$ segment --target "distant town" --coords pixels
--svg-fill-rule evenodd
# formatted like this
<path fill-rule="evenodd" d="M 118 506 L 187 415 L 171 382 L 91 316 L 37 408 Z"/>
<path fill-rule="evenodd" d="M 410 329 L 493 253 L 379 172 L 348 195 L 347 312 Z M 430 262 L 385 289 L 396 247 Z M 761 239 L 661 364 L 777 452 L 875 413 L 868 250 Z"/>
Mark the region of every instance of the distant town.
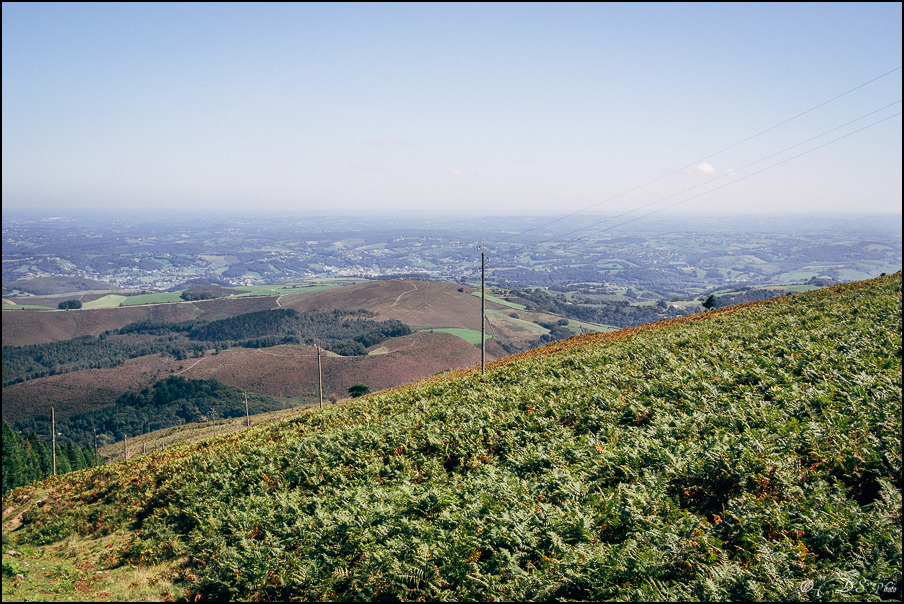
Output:
<path fill-rule="evenodd" d="M 800 283 L 816 278 L 835 282 L 862 279 L 901 269 L 901 217 L 856 217 L 658 218 L 618 227 L 608 227 L 604 217 L 575 216 L 562 220 L 548 217 L 442 218 L 429 219 L 333 217 L 205 218 L 103 218 L 83 216 L 32 216 L 22 214 L 3 216 L 3 297 L 19 297 L 52 293 L 40 289 L 41 278 L 53 276 L 96 281 L 133 292 L 166 291 L 190 282 L 207 282 L 236 286 L 289 283 L 336 277 L 383 278 L 407 277 L 466 283 L 480 281 L 480 250 L 487 252 L 487 282 L 502 287 L 541 287 L 590 295 L 619 295 L 636 301 L 687 298 L 730 284 L 762 285 Z"/>

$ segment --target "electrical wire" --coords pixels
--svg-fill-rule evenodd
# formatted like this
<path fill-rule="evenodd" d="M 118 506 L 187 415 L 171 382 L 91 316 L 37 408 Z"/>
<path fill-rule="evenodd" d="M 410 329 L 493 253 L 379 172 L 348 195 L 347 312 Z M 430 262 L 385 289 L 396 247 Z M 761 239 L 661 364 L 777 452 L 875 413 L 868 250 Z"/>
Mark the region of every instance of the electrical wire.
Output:
<path fill-rule="evenodd" d="M 571 213 L 551 220 L 547 222 L 497 240 L 496 243 L 501 243 L 548 226 L 555 223 L 577 215 L 647 187 L 660 181 L 680 173 L 710 159 L 759 137 L 844 97 L 870 84 L 886 77 L 902 69 L 902 66 L 898 66 L 850 89 L 780 122 L 719 150 L 668 173 L 650 180 L 631 189 L 607 198 Z"/>
<path fill-rule="evenodd" d="M 539 245 L 565 237 L 622 217 L 648 207 L 656 205 L 674 197 L 711 184 L 715 181 L 734 175 L 753 166 L 768 160 L 834 132 L 902 102 L 900 99 L 826 131 L 747 164 L 730 173 L 727 173 L 709 180 L 642 205 L 617 215 L 608 217 L 600 221 L 550 238 L 534 244 Z M 742 180 L 776 166 L 821 148 L 901 114 L 900 112 L 868 125 L 797 155 L 729 183 L 724 184 L 675 204 L 662 209 L 670 208 L 685 202 Z M 642 216 L 646 216 L 662 211 L 657 210 Z M 634 221 L 633 219 L 621 224 L 627 224 Z M 578 241 L 582 239 L 574 239 Z"/>
<path fill-rule="evenodd" d="M 652 211 L 616 225 L 595 232 L 595 234 L 612 230 L 619 227 L 674 207 L 724 188 L 738 183 L 751 177 L 796 159 L 870 128 L 898 116 L 903 115 L 901 111 L 881 119 L 812 148 L 763 168 L 745 176 L 739 178 L 731 182 L 723 184 L 674 203 Z M 585 240 L 589 235 L 568 241 L 570 243 Z M 555 237 L 539 243 L 545 243 L 560 238 Z M 592 225 L 589 227 L 585 227 L 578 230 L 584 230 L 596 225 Z M 595 224 L 597 225 L 610 220 L 608 219 Z M 773 157 L 781 153 L 771 155 Z M 660 203 L 662 199 L 655 202 Z M 757 163 L 764 160 L 759 160 Z"/>

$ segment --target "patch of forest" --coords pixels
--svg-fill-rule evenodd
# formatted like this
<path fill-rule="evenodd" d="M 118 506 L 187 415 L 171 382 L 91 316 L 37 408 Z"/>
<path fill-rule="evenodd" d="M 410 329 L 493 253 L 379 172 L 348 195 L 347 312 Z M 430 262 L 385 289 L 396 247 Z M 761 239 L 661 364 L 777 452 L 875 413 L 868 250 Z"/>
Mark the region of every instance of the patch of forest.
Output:
<path fill-rule="evenodd" d="M 188 301 L 214 299 L 236 294 L 245 293 L 241 290 L 226 288 L 217 284 L 203 283 L 186 288 L 181 294 L 181 298 Z"/>
<path fill-rule="evenodd" d="M 714 296 L 714 308 L 719 308 L 739 304 L 769 299 L 775 297 L 786 295 L 789 293 L 787 290 L 774 288 L 767 289 L 759 288 L 745 288 L 740 293 L 718 296 Z"/>
<path fill-rule="evenodd" d="M 54 464 L 54 449 L 52 445 L 42 441 L 36 432 L 32 431 L 20 437 L 4 419 L 2 425 L 3 456 L 2 461 L 2 493 L 4 497 L 11 489 L 26 485 L 55 474 L 62 474 L 95 466 L 97 459 L 94 448 L 90 445 L 80 446 L 71 441 L 62 442 L 55 447 L 55 468 Z"/>
<path fill-rule="evenodd" d="M 112 406 L 55 420 L 56 430 L 70 440 L 79 443 L 92 443 L 96 428 L 99 443 L 102 447 L 135 435 L 189 423 L 245 416 L 245 392 L 237 388 L 225 385 L 214 379 L 191 380 L 178 376 L 169 376 L 150 387 L 121 395 Z M 258 414 L 288 408 L 291 404 L 274 398 L 254 393 L 247 393 L 248 414 Z M 14 424 L 15 429 L 24 434 L 50 434 L 50 417 L 44 413 Z"/>
<path fill-rule="evenodd" d="M 561 294 L 552 294 L 540 288 L 512 290 L 506 299 L 528 306 L 531 310 L 561 315 L 576 320 L 620 327 L 631 327 L 671 318 L 693 314 L 695 311 L 672 306 L 663 301 L 653 305 L 638 306 L 624 300 L 594 300 L 592 304 L 574 303 Z"/>
<path fill-rule="evenodd" d="M 493 275 L 495 282 L 502 287 L 514 288 L 532 286 L 541 286 L 559 290 L 567 290 L 571 284 L 582 282 L 596 282 L 602 280 L 616 280 L 622 285 L 655 292 L 662 296 L 668 297 L 686 294 L 687 276 L 675 269 L 667 270 L 656 268 L 626 267 L 613 271 L 604 271 L 592 266 L 567 266 L 557 266 L 553 269 L 539 268 L 507 268 L 494 270 Z"/>
<path fill-rule="evenodd" d="M 291 309 L 274 309 L 248 313 L 216 321 L 152 322 L 146 321 L 133 323 L 116 330 L 106 332 L 96 337 L 86 336 L 67 341 L 25 346 L 4 346 L 2 360 L 2 385 L 6 386 L 29 380 L 78 370 L 115 367 L 132 358 L 154 354 L 169 354 L 178 360 L 206 355 L 209 350 L 216 352 L 234 346 L 260 348 L 288 344 L 314 344 L 318 342 L 325 348 L 343 356 L 365 355 L 367 348 L 392 338 L 411 334 L 409 326 L 395 319 L 376 322 L 374 313 L 364 310 L 299 313 Z"/>

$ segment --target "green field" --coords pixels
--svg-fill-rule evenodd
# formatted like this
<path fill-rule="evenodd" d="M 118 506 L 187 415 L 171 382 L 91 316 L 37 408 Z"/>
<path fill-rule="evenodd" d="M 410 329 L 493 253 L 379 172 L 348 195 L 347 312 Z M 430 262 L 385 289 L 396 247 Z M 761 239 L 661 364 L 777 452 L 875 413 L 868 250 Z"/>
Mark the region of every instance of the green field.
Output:
<path fill-rule="evenodd" d="M 461 338 L 470 344 L 476 345 L 480 345 L 481 341 L 481 333 L 478 331 L 459 328 L 437 328 L 435 329 L 423 330 L 421 331 L 429 333 L 434 332 L 448 333 L 457 336 Z M 486 333 L 486 340 L 492 339 L 492 335 Z"/>
<path fill-rule="evenodd" d="M 800 293 L 808 291 L 812 291 L 820 288 L 821 287 L 810 285 L 793 285 L 789 286 L 783 287 L 787 292 L 792 293 Z"/>
<path fill-rule="evenodd" d="M 581 333 L 582 331 L 593 332 L 607 332 L 616 331 L 620 328 L 614 326 L 585 322 L 574 319 L 569 319 L 568 327 L 572 328 L 577 333 Z"/>
<path fill-rule="evenodd" d="M 536 335 L 541 335 L 549 333 L 549 330 L 533 322 L 522 319 L 509 316 L 509 311 L 495 310 L 491 309 L 486 311 L 487 318 L 498 323 L 508 323 L 513 325 L 517 329 L 523 330 Z"/>
<path fill-rule="evenodd" d="M 82 305 L 82 309 L 86 309 L 115 308 L 120 306 L 129 298 L 126 296 L 110 294 L 92 301 L 86 302 Z"/>
<path fill-rule="evenodd" d="M 511 302 L 488 294 L 484 297 L 489 301 L 518 310 L 526 310 L 526 307 L 523 305 Z M 481 297 L 481 293 L 478 291 L 473 293 L 471 294 L 479 298 Z"/>
<path fill-rule="evenodd" d="M 144 294 L 127 297 L 120 305 L 125 306 L 147 304 L 172 303 L 185 301 L 181 297 L 181 292 L 163 292 L 154 294 Z"/>
<path fill-rule="evenodd" d="M 296 286 L 286 285 L 243 286 L 232 288 L 238 290 L 245 292 L 236 296 L 248 296 L 257 296 L 280 295 L 296 293 L 303 293 L 317 291 L 336 287 L 341 284 L 321 284 L 317 285 L 300 285 Z"/>
<path fill-rule="evenodd" d="M 10 304 L 3 304 L 2 309 L 3 311 L 10 310 L 56 310 L 56 308 L 38 305 L 32 305 Z"/>

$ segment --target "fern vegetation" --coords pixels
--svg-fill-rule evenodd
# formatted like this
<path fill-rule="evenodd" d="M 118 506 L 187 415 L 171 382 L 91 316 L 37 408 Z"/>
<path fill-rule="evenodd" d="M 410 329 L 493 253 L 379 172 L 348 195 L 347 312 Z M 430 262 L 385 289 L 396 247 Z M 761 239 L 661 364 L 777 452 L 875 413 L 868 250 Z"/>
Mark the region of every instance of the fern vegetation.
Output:
<path fill-rule="evenodd" d="M 20 543 L 49 544 L 75 533 L 99 536 L 126 529 L 130 537 L 115 556 L 119 564 L 146 565 L 179 560 L 187 598 L 203 600 L 742 600 L 899 599 L 901 570 L 901 406 L 902 400 L 901 273 L 870 281 L 726 309 L 633 330 L 584 336 L 495 363 L 484 377 L 471 372 L 365 397 L 344 406 L 66 476 L 12 492 L 3 509 L 26 510 L 15 538 Z"/>

